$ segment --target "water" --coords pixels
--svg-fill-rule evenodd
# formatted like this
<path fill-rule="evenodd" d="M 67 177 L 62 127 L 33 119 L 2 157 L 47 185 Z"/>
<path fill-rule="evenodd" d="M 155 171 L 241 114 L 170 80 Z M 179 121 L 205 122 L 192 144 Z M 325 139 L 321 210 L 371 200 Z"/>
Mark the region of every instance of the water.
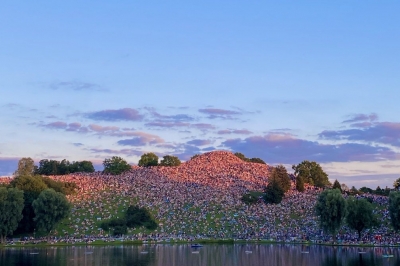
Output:
<path fill-rule="evenodd" d="M 182 243 L 181 245 L 150 245 L 83 247 L 15 248 L 0 249 L 0 265 L 42 266 L 59 265 L 97 265 L 112 266 L 127 265 L 148 266 L 161 265 L 165 266 L 172 265 L 180 265 L 205 266 L 216 265 L 220 266 L 227 265 L 239 266 L 264 265 L 289 266 L 293 265 L 300 266 L 304 265 L 345 266 L 400 265 L 400 248 L 369 248 L 347 247 L 308 246 L 296 245 L 278 245 L 262 244 L 208 245 L 195 249 Z M 390 258 L 384 258 L 389 254 L 394 256 Z"/>

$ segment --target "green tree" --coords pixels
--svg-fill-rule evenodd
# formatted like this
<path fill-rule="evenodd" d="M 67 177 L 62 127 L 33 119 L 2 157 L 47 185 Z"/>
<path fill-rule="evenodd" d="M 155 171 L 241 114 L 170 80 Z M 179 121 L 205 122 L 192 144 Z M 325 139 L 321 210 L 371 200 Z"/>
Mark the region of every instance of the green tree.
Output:
<path fill-rule="evenodd" d="M 192 160 L 200 156 L 200 154 L 196 154 L 194 155 L 189 159 Z"/>
<path fill-rule="evenodd" d="M 69 216 L 71 206 L 65 196 L 62 193 L 56 192 L 52 189 L 47 189 L 40 193 L 37 199 L 33 201 L 32 205 L 34 210 L 35 216 L 34 220 L 38 231 L 42 231 L 48 233 L 55 228 L 58 222 Z"/>
<path fill-rule="evenodd" d="M 146 153 L 142 155 L 141 158 L 138 163 L 138 166 L 146 167 L 153 166 L 157 166 L 158 164 L 158 159 L 159 159 L 157 155 L 153 153 Z"/>
<path fill-rule="evenodd" d="M 264 199 L 265 203 L 270 204 L 277 204 L 281 202 L 285 193 L 282 187 L 276 182 L 269 182 L 264 191 Z"/>
<path fill-rule="evenodd" d="M 333 187 L 331 188 L 335 189 L 339 189 L 341 193 L 342 191 L 341 184 L 337 181 L 339 180 L 335 180 L 333 184 Z"/>
<path fill-rule="evenodd" d="M 0 187 L 0 243 L 5 243 L 5 239 L 7 235 L 12 235 L 15 230 L 17 229 L 19 221 L 22 219 L 22 211 L 24 207 L 24 202 L 23 193 L 21 190 L 14 188 L 10 188 Z"/>
<path fill-rule="evenodd" d="M 60 162 L 53 160 L 52 160 L 43 159 L 39 161 L 39 166 L 36 171 L 35 174 L 44 175 L 58 175 L 59 173 L 59 168 Z"/>
<path fill-rule="evenodd" d="M 15 177 L 20 176 L 33 176 L 36 169 L 36 165 L 35 167 L 34 162 L 30 157 L 27 158 L 23 158 L 19 160 L 18 164 L 18 168 L 14 173 L 14 175 Z"/>
<path fill-rule="evenodd" d="M 308 183 L 316 186 L 321 188 L 326 186 L 329 184 L 328 175 L 326 174 L 318 163 L 305 160 L 306 161 L 304 161 L 297 165 L 293 165 L 292 168 L 295 172 L 295 176 L 299 176 L 303 179 L 304 183 Z"/>
<path fill-rule="evenodd" d="M 150 213 L 147 209 L 136 206 L 130 205 L 132 206 L 129 206 L 126 212 L 125 218 L 126 220 L 127 226 L 132 228 L 135 227 L 145 226 L 147 229 L 152 230 L 156 229 L 157 225 L 157 224 L 152 217 Z"/>
<path fill-rule="evenodd" d="M 395 180 L 393 184 L 393 187 L 397 190 L 399 190 L 400 188 L 400 178 L 399 178 Z"/>
<path fill-rule="evenodd" d="M 251 158 L 249 161 L 253 163 L 267 164 L 264 162 L 266 161 L 261 160 L 263 159 L 257 158 Z"/>
<path fill-rule="evenodd" d="M 286 169 L 283 165 L 279 165 L 275 167 L 274 167 L 271 173 L 270 180 L 270 182 L 276 183 L 283 191 L 284 193 L 288 191 L 289 190 L 291 186 L 291 182 L 288 174 Z"/>
<path fill-rule="evenodd" d="M 392 191 L 389 195 L 389 213 L 391 221 L 391 223 L 395 231 L 398 232 L 400 228 L 400 192 L 395 191 L 397 192 Z"/>
<path fill-rule="evenodd" d="M 358 233 L 358 239 L 361 240 L 361 232 L 365 229 L 370 228 L 378 223 L 373 213 L 373 208 L 372 204 L 365 199 L 364 198 L 356 199 L 353 197 L 349 197 L 347 200 L 347 209 L 346 222 L 348 226 L 352 229 L 356 230 Z"/>
<path fill-rule="evenodd" d="M 243 154 L 239 152 L 237 152 L 233 154 L 235 155 L 235 156 L 246 162 L 247 162 L 251 159 L 249 159 Z"/>
<path fill-rule="evenodd" d="M 300 192 L 304 192 L 305 188 L 304 187 L 304 182 L 302 177 L 298 176 L 296 176 L 296 190 L 298 190 Z"/>
<path fill-rule="evenodd" d="M 120 157 L 116 156 L 113 156 L 113 157 L 109 159 L 105 159 L 103 162 L 104 169 L 103 172 L 106 173 L 114 175 L 118 175 L 122 173 L 131 169 L 131 166 L 125 160 Z"/>
<path fill-rule="evenodd" d="M 182 163 L 181 162 L 178 157 L 169 155 L 165 155 L 167 156 L 164 156 L 160 163 L 161 166 L 178 166 Z"/>
<path fill-rule="evenodd" d="M 337 230 L 341 227 L 344 218 L 346 214 L 346 202 L 341 193 L 339 189 L 332 189 L 323 191 L 319 196 L 315 208 L 316 215 L 319 216 L 319 223 L 321 228 L 327 233 L 332 233 L 334 240 L 336 240 L 336 236 Z"/>
<path fill-rule="evenodd" d="M 23 216 L 22 220 L 18 223 L 17 233 L 29 233 L 33 232 L 34 228 L 34 223 L 33 219 L 35 215 L 32 205 L 32 203 L 39 195 L 43 190 L 47 189 L 47 187 L 40 176 L 20 176 L 16 177 L 10 182 L 10 187 L 17 188 L 23 191 L 24 197 L 24 207 L 22 212 Z"/>

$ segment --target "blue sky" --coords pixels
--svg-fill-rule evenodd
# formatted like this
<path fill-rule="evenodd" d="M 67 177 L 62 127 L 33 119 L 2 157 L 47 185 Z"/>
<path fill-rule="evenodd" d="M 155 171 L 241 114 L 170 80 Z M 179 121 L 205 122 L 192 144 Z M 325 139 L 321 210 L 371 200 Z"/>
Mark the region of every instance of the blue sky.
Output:
<path fill-rule="evenodd" d="M 0 120 L 2 127 L 0 135 L 0 176 L 14 172 L 19 157 L 31 157 L 37 162 L 41 159 L 91 160 L 98 165 L 106 158 L 119 155 L 134 165 L 143 153 L 152 151 L 159 155 L 174 154 L 185 160 L 194 154 L 221 149 L 242 152 L 249 157 L 259 157 L 272 165 L 283 163 L 288 167 L 304 160 L 314 160 L 320 163 L 330 176 L 351 186 L 391 186 L 400 173 L 400 122 L 398 116 L 400 53 L 399 2 L 368 1 L 357 2 L 341 1 L 196 1 L 119 1 L 115 4 L 108 1 L 33 1 L 5 1 L 0 4 Z"/>

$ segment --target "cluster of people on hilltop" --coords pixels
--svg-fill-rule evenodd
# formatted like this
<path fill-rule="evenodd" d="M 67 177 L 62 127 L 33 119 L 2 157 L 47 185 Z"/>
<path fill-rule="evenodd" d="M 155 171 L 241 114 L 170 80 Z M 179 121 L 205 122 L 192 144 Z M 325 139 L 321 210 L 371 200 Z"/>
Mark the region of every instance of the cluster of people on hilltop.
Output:
<path fill-rule="evenodd" d="M 128 231 L 128 239 L 144 239 L 165 240 L 170 238 L 188 240 L 203 238 L 264 239 L 272 239 L 278 241 L 293 241 L 306 240 L 326 242 L 332 237 L 320 231 L 314 207 L 321 189 L 306 185 L 305 191 L 301 193 L 295 190 L 294 182 L 280 204 L 272 205 L 261 202 L 247 206 L 240 198 L 249 191 L 262 191 L 267 183 L 271 169 L 268 165 L 245 162 L 228 152 L 213 152 L 201 155 L 177 167 L 136 167 L 129 171 L 117 176 L 100 173 L 77 173 L 69 175 L 51 177 L 58 180 L 77 183 L 78 189 L 77 194 L 67 196 L 73 204 L 73 212 L 66 224 L 70 230 L 57 233 L 66 238 L 81 238 L 88 235 L 92 238 L 101 238 L 110 233 L 97 228 L 101 220 L 117 217 L 117 208 L 125 209 L 130 205 L 137 205 L 151 210 L 159 224 L 158 229 L 149 235 L 133 234 L 135 228 Z M 396 243 L 399 239 L 397 234 L 389 234 L 390 230 L 387 206 L 387 197 L 363 194 L 382 206 L 374 211 L 382 218 L 380 228 L 363 235 L 362 241 L 370 243 Z M 344 243 L 356 243 L 358 234 L 343 226 L 338 235 L 338 239 Z"/>

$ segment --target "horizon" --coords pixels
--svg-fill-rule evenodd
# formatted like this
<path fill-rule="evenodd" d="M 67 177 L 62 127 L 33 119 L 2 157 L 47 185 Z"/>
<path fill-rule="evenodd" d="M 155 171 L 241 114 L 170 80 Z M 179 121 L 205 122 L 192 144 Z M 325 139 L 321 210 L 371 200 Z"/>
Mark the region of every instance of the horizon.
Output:
<path fill-rule="evenodd" d="M 2 128 L 0 143 L 0 176 L 12 174 L 17 168 L 18 159 L 29 156 L 37 163 L 42 159 L 78 161 L 89 160 L 98 168 L 106 157 L 119 156 L 135 166 L 143 153 L 154 152 L 159 156 L 174 155 L 185 161 L 195 154 L 216 150 L 225 150 L 263 159 L 270 166 L 282 164 L 288 169 L 304 160 L 317 161 L 331 179 L 356 187 L 392 187 L 394 180 L 400 177 L 400 122 L 397 115 L 400 83 L 396 69 L 400 69 L 400 35 L 398 11 L 400 3 L 380 3 L 369 1 L 361 3 L 307 1 L 226 3 L 208 1 L 196 4 L 182 1 L 133 3 L 126 1 L 115 3 L 99 0 L 96 5 L 74 1 L 55 3 L 41 1 L 33 3 L 6 2 L 0 10 L 1 25 L 0 59 L 1 89 L 0 107 Z"/>

